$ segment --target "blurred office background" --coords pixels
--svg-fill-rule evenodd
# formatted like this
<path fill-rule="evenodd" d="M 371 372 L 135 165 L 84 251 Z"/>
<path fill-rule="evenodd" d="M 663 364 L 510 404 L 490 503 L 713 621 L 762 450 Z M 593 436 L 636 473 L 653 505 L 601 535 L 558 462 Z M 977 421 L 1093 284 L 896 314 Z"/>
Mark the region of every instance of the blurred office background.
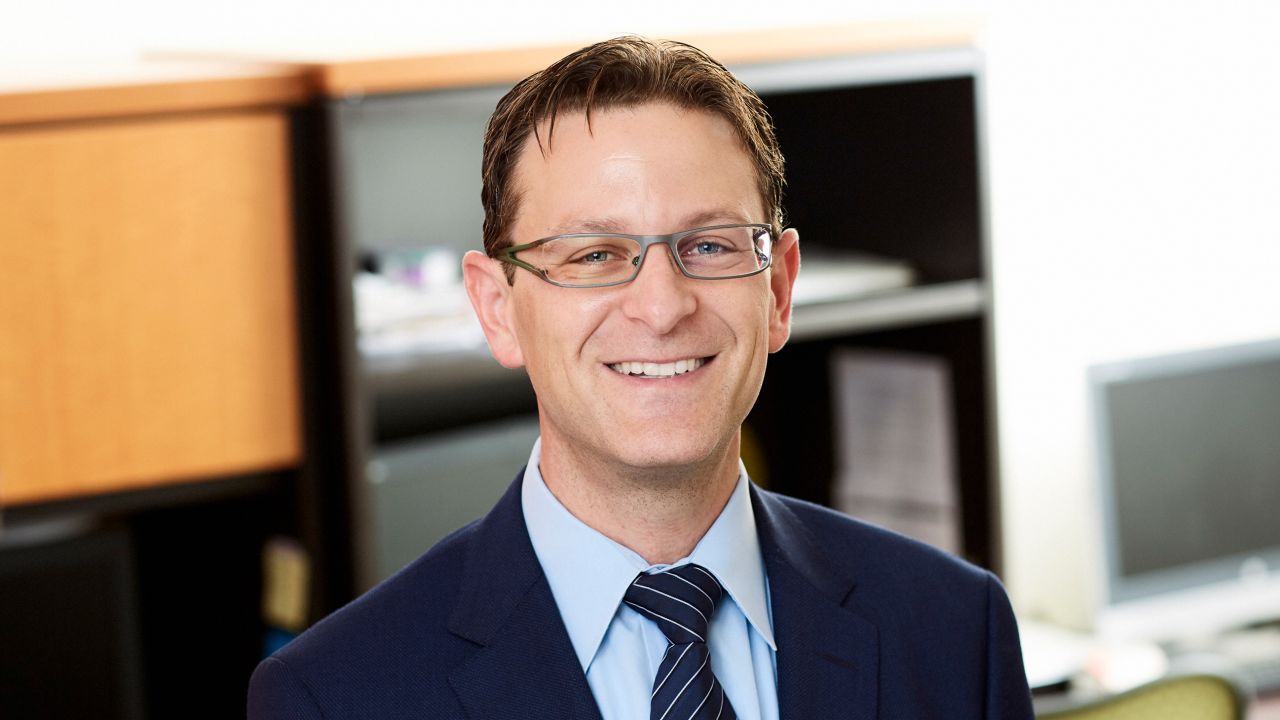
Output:
<path fill-rule="evenodd" d="M 997 404 L 1003 575 L 1020 615 L 1083 630 L 1092 627 L 1101 579 L 1096 563 L 1102 529 L 1094 495 L 1095 458 L 1085 376 L 1092 365 L 1280 337 L 1280 45 L 1280 5 L 1266 1 L 948 2 L 658 2 L 639 5 L 559 0 L 539 3 L 302 2 L 290 0 L 198 4 L 135 0 L 106 4 L 58 1 L 7 4 L 0 30 L 0 67 L 10 79 L 55 64 L 89 66 L 97 61 L 155 51 L 273 58 L 362 57 L 559 43 L 632 32 L 662 37 L 745 29 L 786 28 L 916 17 L 971 19 L 986 70 L 981 98 L 994 322 L 994 383 Z"/>

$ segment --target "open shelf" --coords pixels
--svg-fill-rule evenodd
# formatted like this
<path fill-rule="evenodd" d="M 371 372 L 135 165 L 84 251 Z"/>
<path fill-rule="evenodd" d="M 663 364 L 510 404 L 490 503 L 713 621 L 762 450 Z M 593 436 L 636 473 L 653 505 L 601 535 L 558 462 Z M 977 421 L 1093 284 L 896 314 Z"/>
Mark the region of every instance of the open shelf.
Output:
<path fill-rule="evenodd" d="M 987 307 L 985 286 L 977 279 L 949 282 L 890 291 L 843 301 L 799 305 L 794 308 L 791 339 L 795 342 L 855 334 L 897 327 L 909 327 L 947 320 L 979 316 Z"/>
<path fill-rule="evenodd" d="M 498 365 L 482 342 L 470 348 L 370 354 L 361 355 L 364 385 L 371 401 L 375 442 L 399 440 L 498 417 L 532 411 L 535 402 L 524 370 L 511 370 Z M 951 320 L 980 317 L 986 308 L 986 291 L 980 280 L 967 280 L 875 292 L 834 301 L 798 304 L 793 315 L 791 343 L 825 340 L 896 328 L 912 327 Z"/>
<path fill-rule="evenodd" d="M 793 312 L 792 341 L 812 340 L 895 327 L 905 327 L 952 319 L 978 316 L 986 307 L 986 291 L 979 279 L 880 291 L 833 301 L 797 303 Z M 471 347 L 442 350 L 361 353 L 362 371 L 368 388 L 376 393 L 403 392 L 430 394 L 461 386 L 475 388 L 494 383 L 504 384 L 513 375 L 519 374 L 501 366 L 490 355 L 487 345 L 480 342 Z"/>

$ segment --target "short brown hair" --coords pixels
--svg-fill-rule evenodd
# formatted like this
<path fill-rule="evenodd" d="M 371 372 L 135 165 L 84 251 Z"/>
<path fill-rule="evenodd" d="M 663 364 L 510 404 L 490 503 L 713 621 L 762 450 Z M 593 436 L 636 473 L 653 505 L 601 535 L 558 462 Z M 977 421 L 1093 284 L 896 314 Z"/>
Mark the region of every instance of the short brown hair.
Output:
<path fill-rule="evenodd" d="M 491 258 L 512 242 L 508 235 L 519 208 L 520 194 L 513 182 L 515 167 L 525 142 L 532 135 L 541 147 L 542 141 L 537 132 L 538 124 L 547 120 L 549 141 L 558 113 L 584 111 L 589 124 L 592 111 L 635 106 L 650 102 L 667 102 L 682 108 L 706 111 L 724 118 L 733 128 L 755 164 L 759 189 L 772 223 L 782 229 L 783 161 L 769 114 L 759 96 L 703 51 L 683 43 L 624 36 L 582 48 L 520 82 L 502 98 L 490 120 L 484 137 L 482 202 L 485 213 L 483 236 L 485 250 Z"/>

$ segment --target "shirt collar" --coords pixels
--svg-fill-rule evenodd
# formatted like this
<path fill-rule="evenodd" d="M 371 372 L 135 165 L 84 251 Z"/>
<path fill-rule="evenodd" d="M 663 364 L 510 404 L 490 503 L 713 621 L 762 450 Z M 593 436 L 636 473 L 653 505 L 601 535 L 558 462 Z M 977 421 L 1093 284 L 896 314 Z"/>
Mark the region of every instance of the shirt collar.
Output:
<path fill-rule="evenodd" d="M 650 565 L 639 554 L 611 540 L 572 515 L 548 489 L 539 469 L 541 439 L 534 444 L 522 484 L 522 509 L 533 547 L 545 574 L 584 673 L 589 667 L 630 584 L 639 572 L 664 569 L 667 565 Z M 768 605 L 764 565 L 754 521 L 746 471 L 740 461 L 738 482 L 724 509 L 690 555 L 673 565 L 695 562 L 714 573 L 753 628 L 776 651 Z"/>

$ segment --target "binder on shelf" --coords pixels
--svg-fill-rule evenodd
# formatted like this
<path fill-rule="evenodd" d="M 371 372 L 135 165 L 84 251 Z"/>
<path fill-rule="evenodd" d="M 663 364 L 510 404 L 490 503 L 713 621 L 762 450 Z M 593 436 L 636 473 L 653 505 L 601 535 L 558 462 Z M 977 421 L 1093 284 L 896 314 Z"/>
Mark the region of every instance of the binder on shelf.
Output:
<path fill-rule="evenodd" d="M 961 550 L 961 524 L 954 442 L 949 370 L 944 360 L 932 356 L 880 350 L 837 349 L 831 356 L 836 471 L 832 491 L 832 503 L 838 510 L 923 541 L 955 554 Z"/>
<path fill-rule="evenodd" d="M 285 645 L 308 626 L 308 600 L 310 584 L 310 559 L 304 547 L 295 539 L 284 537 L 273 537 L 263 546 L 263 568 L 262 616 L 266 629 L 263 645 L 263 657 L 268 656 Z"/>

